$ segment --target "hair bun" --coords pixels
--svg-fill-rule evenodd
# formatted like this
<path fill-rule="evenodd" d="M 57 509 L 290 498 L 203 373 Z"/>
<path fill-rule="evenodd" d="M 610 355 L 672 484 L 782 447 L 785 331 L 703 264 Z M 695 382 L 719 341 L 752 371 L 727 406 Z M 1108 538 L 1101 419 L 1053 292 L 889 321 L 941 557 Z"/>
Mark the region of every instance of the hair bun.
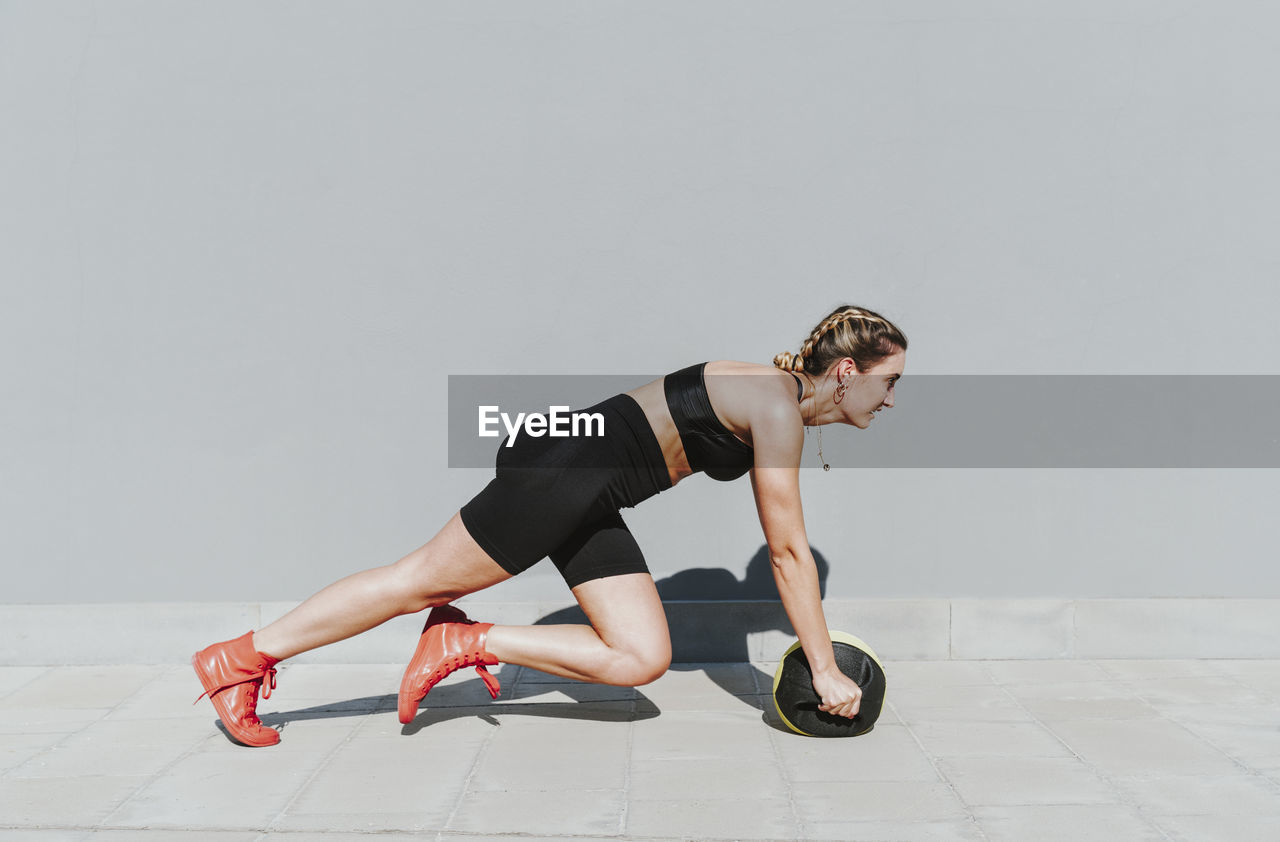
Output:
<path fill-rule="evenodd" d="M 803 371 L 803 358 L 788 351 L 784 351 L 775 356 L 773 360 L 774 366 L 787 371 Z"/>

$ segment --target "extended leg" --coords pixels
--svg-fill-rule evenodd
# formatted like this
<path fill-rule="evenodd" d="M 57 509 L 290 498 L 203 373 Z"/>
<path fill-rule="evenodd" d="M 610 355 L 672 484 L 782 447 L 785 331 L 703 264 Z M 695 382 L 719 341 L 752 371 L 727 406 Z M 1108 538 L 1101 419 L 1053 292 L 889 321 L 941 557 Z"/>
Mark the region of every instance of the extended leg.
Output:
<path fill-rule="evenodd" d="M 511 576 L 474 543 L 456 513 L 430 542 L 393 564 L 357 573 L 328 586 L 264 629 L 206 647 L 191 658 L 194 670 L 225 726 L 234 738 L 247 745 L 266 746 L 279 742 L 279 733 L 262 725 L 255 711 L 260 689 L 268 697 L 275 680 L 275 663 L 296 654 L 358 634 L 398 615 L 420 611 L 494 584 Z"/>
<path fill-rule="evenodd" d="M 456 512 L 431 541 L 393 564 L 356 573 L 326 587 L 279 619 L 255 633 L 254 644 L 257 650 L 281 660 L 318 647 L 348 638 L 373 628 L 394 617 L 441 605 L 509 578 L 509 574 L 488 556 L 473 540 Z"/>

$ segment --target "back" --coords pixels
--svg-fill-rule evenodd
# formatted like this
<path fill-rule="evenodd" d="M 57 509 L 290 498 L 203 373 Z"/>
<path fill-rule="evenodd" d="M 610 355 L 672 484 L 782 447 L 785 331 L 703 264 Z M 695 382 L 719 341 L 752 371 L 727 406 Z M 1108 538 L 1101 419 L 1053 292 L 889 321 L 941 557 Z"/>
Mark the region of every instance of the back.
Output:
<path fill-rule="evenodd" d="M 684 368 L 666 376 L 663 383 L 667 404 L 684 448 L 689 465 L 694 472 L 703 471 L 713 480 L 730 481 L 738 478 L 750 470 L 754 463 L 754 452 L 752 447 L 739 439 L 720 422 L 711 405 L 705 383 L 705 368 L 708 363 L 704 362 Z M 797 381 L 797 401 L 803 396 L 803 383 L 792 373 Z"/>

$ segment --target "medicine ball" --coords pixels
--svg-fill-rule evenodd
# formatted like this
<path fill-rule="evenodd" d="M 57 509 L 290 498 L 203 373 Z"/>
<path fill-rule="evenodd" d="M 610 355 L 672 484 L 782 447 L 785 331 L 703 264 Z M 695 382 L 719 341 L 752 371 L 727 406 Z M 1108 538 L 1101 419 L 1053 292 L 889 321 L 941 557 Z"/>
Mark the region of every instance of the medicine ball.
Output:
<path fill-rule="evenodd" d="M 886 686 L 884 669 L 873 650 L 859 638 L 843 632 L 830 630 L 837 668 L 862 689 L 859 712 L 852 719 L 818 710 L 821 700 L 812 685 L 812 670 L 798 640 L 782 656 L 774 677 L 773 694 L 776 708 L 784 723 L 793 731 L 810 736 L 829 737 L 857 736 L 871 730 L 882 709 Z"/>

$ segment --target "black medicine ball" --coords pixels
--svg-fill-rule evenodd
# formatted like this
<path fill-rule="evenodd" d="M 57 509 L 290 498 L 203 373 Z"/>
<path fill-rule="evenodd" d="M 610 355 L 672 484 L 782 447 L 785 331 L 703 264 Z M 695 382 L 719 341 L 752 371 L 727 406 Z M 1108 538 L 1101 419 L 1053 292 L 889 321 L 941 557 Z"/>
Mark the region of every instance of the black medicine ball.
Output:
<path fill-rule="evenodd" d="M 859 713 L 851 719 L 819 711 L 820 699 L 812 685 L 812 671 L 799 641 L 792 645 L 782 657 L 774 677 L 773 694 L 775 705 L 784 723 L 792 730 L 809 736 L 832 737 L 857 736 L 870 730 L 880 715 L 886 690 L 886 680 L 883 667 L 873 650 L 859 638 L 843 632 L 830 631 L 837 667 L 862 689 Z"/>

